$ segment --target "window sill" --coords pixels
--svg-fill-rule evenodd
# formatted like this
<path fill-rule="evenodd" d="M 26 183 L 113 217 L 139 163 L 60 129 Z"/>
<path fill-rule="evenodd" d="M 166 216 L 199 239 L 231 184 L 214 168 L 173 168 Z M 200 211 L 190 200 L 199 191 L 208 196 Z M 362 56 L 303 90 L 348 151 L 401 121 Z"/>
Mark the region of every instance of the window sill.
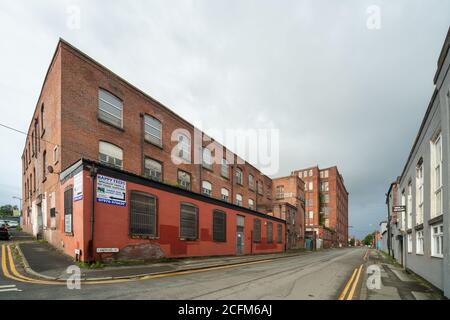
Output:
<path fill-rule="evenodd" d="M 424 256 L 424 253 L 416 253 L 416 255 L 420 256 Z"/>
<path fill-rule="evenodd" d="M 202 169 L 204 169 L 212 173 L 214 173 L 212 166 L 211 168 L 206 166 L 202 165 Z"/>
<path fill-rule="evenodd" d="M 440 215 L 433 218 L 429 220 L 428 221 L 428 225 L 432 225 L 443 222 L 443 214 L 440 214 Z"/>
<path fill-rule="evenodd" d="M 122 132 L 124 132 L 125 131 L 123 127 L 120 127 L 107 121 L 102 119 L 99 117 L 97 117 L 98 121 L 104 124 L 114 128 Z"/>
<path fill-rule="evenodd" d="M 71 233 L 65 233 L 65 236 L 70 237 L 74 237 L 74 233 L 73 232 Z"/>
<path fill-rule="evenodd" d="M 179 240 L 184 241 L 194 242 L 198 242 L 198 239 L 190 238 L 179 238 Z"/>
<path fill-rule="evenodd" d="M 422 230 L 424 227 L 423 223 L 416 225 L 414 229 L 417 231 Z"/>
<path fill-rule="evenodd" d="M 163 145 L 157 144 L 144 138 L 145 143 L 149 144 L 150 145 L 158 148 L 162 150 L 164 150 Z"/>
<path fill-rule="evenodd" d="M 432 255 L 431 254 L 431 258 L 443 259 L 443 254 L 442 256 Z"/>

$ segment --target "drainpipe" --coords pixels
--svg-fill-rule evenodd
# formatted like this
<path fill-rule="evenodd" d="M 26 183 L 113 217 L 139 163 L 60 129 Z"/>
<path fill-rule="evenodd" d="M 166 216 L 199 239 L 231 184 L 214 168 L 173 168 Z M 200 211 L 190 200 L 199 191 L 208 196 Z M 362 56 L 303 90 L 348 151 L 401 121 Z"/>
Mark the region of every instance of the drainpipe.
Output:
<path fill-rule="evenodd" d="M 389 197 L 387 193 L 386 195 L 386 201 L 388 213 L 388 221 L 387 225 L 388 239 L 387 238 L 388 246 L 388 255 L 391 256 L 391 220 L 389 204 Z"/>
<path fill-rule="evenodd" d="M 90 221 L 91 225 L 91 232 L 90 239 L 88 247 L 90 259 L 94 260 L 94 225 L 95 219 L 94 214 L 95 204 L 96 192 L 95 187 L 95 183 L 97 172 L 97 168 L 93 164 L 90 168 L 90 175 L 92 183 L 91 188 L 92 186 L 92 193 L 91 191 L 92 196 L 92 200 L 91 217 Z"/>

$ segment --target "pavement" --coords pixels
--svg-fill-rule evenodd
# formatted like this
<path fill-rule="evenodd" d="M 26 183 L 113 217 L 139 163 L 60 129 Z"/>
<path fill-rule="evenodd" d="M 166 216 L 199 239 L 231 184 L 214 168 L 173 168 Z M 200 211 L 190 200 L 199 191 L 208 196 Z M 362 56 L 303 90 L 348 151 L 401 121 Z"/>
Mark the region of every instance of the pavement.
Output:
<path fill-rule="evenodd" d="M 442 293 L 424 280 L 418 276 L 407 272 L 392 258 L 378 250 L 370 250 L 367 256 L 366 271 L 362 281 L 363 285 L 362 287 L 361 298 L 367 300 L 440 300 L 444 299 Z"/>
<path fill-rule="evenodd" d="M 171 272 L 177 272 L 200 269 L 256 262 L 271 259 L 278 259 L 310 253 L 305 251 L 283 253 L 243 256 L 200 257 L 194 258 L 171 259 L 170 262 L 156 262 L 144 264 L 120 266 L 122 265 L 107 266 L 97 269 L 81 268 L 81 279 L 86 281 L 116 279 L 123 279 L 132 278 Z M 30 276 L 51 280 L 67 279 L 72 274 L 67 272 L 68 268 L 77 264 L 72 258 L 63 254 L 47 243 L 42 241 L 27 241 L 16 244 L 17 252 L 21 259 L 22 266 L 17 266 L 18 268 L 22 267 Z"/>

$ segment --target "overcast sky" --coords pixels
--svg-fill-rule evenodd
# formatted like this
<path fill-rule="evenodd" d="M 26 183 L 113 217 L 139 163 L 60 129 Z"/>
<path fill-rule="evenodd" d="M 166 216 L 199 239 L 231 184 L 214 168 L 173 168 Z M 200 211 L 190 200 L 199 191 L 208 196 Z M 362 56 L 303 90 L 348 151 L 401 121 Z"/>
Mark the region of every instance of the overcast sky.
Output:
<path fill-rule="evenodd" d="M 274 128 L 280 130 L 280 176 L 289 174 L 292 170 L 317 164 L 321 167 L 337 165 L 344 177 L 349 196 L 350 233 L 361 237 L 378 226 L 386 214 L 385 195 L 390 183 L 401 172 L 433 91 L 433 81 L 437 59 L 450 23 L 450 0 L 396 0 L 262 1 L 205 0 L 201 1 L 35 1 L 1 0 L 0 5 L 0 69 L 1 123 L 26 131 L 36 104 L 43 80 L 60 36 L 191 122 L 202 121 L 205 131 L 245 128 Z M 21 194 L 21 154 L 26 137 L 0 127 L 0 204 L 17 203 L 11 196 Z M 379 29 L 368 29 L 367 20 L 375 16 L 367 11 L 371 5 L 379 6 L 381 19 Z M 74 15 L 80 10 L 79 26 Z"/>

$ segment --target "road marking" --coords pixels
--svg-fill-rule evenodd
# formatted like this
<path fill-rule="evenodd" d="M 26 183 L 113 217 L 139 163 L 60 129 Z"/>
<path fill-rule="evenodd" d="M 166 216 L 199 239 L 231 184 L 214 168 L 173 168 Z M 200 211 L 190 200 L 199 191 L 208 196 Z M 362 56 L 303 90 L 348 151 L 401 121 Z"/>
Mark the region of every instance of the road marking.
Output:
<path fill-rule="evenodd" d="M 272 259 L 267 259 L 265 260 L 255 261 L 251 262 L 221 266 L 205 268 L 195 270 L 175 272 L 156 275 L 152 275 L 129 279 L 118 279 L 98 281 L 81 281 L 82 284 L 87 284 L 91 285 L 100 284 L 111 284 L 125 282 L 148 280 L 160 278 L 191 274 L 197 273 L 231 268 L 269 262 L 274 260 Z M 19 273 L 15 267 L 10 247 L 7 247 L 8 251 L 9 263 L 12 275 L 9 273 L 7 266 L 6 250 L 5 245 L 2 245 L 2 270 L 6 278 L 20 282 L 36 284 L 55 285 L 66 285 L 66 280 L 61 280 L 47 281 L 30 278 Z"/>
<path fill-rule="evenodd" d="M 355 268 L 352 275 L 348 281 L 342 292 L 339 297 L 338 300 L 344 300 L 344 299 L 351 284 L 357 272 L 357 268 Z"/>
<path fill-rule="evenodd" d="M 361 264 L 361 266 L 359 268 L 358 273 L 354 282 L 351 290 L 347 298 L 347 300 L 352 300 L 360 277 L 363 266 L 363 264 Z"/>
<path fill-rule="evenodd" d="M 10 292 L 14 291 L 17 292 L 21 292 L 23 291 L 17 288 L 12 288 L 10 289 L 0 289 L 0 293 L 6 292 Z"/>
<path fill-rule="evenodd" d="M 3 289 L 16 287 L 16 285 L 0 285 L 0 289 Z"/>

